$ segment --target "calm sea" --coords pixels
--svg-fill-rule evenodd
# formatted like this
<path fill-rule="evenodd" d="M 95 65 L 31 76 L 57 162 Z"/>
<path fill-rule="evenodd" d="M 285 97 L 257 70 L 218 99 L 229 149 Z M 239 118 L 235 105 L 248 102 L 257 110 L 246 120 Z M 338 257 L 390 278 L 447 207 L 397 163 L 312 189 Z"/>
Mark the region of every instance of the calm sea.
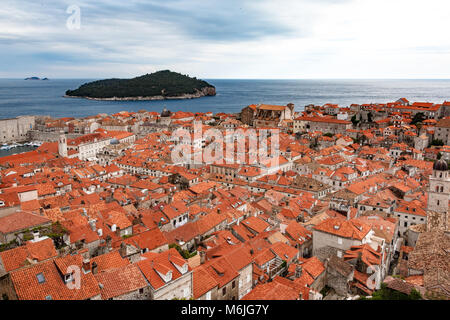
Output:
<path fill-rule="evenodd" d="M 255 103 L 280 104 L 294 103 L 297 111 L 302 110 L 305 105 L 314 104 L 336 103 L 342 106 L 347 106 L 352 103 L 390 102 L 406 96 L 410 101 L 427 101 L 441 103 L 445 100 L 450 100 L 450 80 L 239 80 L 205 79 L 217 88 L 217 96 L 188 100 L 150 101 L 94 101 L 82 99 L 64 98 L 64 94 L 67 89 L 76 89 L 82 84 L 95 79 L 51 79 L 47 81 L 34 81 L 18 79 L 0 79 L 0 118 L 8 118 L 20 115 L 49 115 L 53 117 L 80 117 L 103 113 L 113 113 L 124 110 L 129 111 L 137 111 L 143 109 L 154 111 L 160 111 L 165 107 L 172 111 L 180 110 L 198 112 L 238 112 L 245 106 Z"/>

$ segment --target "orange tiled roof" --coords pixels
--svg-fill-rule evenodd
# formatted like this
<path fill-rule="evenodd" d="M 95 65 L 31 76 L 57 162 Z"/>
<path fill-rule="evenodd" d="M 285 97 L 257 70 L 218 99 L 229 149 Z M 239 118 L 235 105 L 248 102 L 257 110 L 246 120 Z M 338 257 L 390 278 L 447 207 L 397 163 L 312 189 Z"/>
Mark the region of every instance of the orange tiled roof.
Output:
<path fill-rule="evenodd" d="M 9 250 L 0 253 L 0 257 L 6 272 L 9 272 L 23 267 L 29 265 L 34 261 L 39 262 L 52 258 L 56 257 L 58 254 L 54 246 L 52 239 L 47 238 L 47 239 L 36 242 L 27 241 L 25 245 Z"/>
<path fill-rule="evenodd" d="M 80 288 L 71 289 L 67 286 L 57 268 L 55 260 L 49 260 L 31 267 L 11 272 L 11 280 L 19 300 L 44 300 L 48 299 L 55 300 L 83 300 L 95 297 L 100 294 L 100 289 L 92 273 L 85 274 L 81 272 Z"/>
<path fill-rule="evenodd" d="M 106 300 L 110 298 L 118 297 L 125 294 L 147 287 L 147 282 L 142 274 L 139 269 L 137 265 L 133 264 L 128 264 L 119 268 L 105 270 L 97 274 L 95 274 L 95 278 L 99 285 L 101 289 L 101 293 L 102 299 Z"/>

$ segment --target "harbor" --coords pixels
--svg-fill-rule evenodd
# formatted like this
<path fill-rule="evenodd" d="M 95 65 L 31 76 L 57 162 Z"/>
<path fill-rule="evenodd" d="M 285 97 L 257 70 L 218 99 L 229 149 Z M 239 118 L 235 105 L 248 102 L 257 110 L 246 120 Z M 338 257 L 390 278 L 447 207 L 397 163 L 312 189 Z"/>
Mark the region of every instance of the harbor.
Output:
<path fill-rule="evenodd" d="M 21 143 L 5 144 L 1 145 L 0 148 L 0 157 L 2 157 L 17 154 L 34 150 L 39 147 L 43 143 L 39 141 L 33 141 L 31 142 Z"/>

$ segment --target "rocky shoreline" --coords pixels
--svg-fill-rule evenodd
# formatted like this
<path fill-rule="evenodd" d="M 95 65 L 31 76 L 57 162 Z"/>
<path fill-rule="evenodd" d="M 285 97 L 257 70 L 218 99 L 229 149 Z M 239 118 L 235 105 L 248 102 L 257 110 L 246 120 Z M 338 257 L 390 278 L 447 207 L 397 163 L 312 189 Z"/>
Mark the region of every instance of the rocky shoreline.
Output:
<path fill-rule="evenodd" d="M 90 100 L 103 101 L 144 101 L 167 100 L 178 100 L 191 99 L 200 98 L 206 96 L 216 96 L 216 91 L 214 87 L 205 87 L 195 93 L 191 94 L 185 94 L 178 96 L 161 96 L 163 95 L 146 97 L 142 96 L 136 97 L 120 97 L 102 98 L 98 98 L 83 96 L 73 96 L 65 95 L 62 97 L 71 98 L 82 98 Z"/>

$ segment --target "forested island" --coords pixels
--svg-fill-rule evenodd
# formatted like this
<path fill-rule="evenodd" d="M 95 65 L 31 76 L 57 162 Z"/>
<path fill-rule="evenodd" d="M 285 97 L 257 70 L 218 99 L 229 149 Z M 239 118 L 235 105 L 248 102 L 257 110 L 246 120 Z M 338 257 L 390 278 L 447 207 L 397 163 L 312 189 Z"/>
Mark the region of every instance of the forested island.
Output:
<path fill-rule="evenodd" d="M 153 100 L 176 99 L 188 99 L 206 96 L 213 96 L 216 94 L 215 87 L 205 81 L 168 70 L 164 70 L 130 79 L 113 79 L 99 80 L 81 85 L 77 90 L 66 90 L 66 97 L 77 97 L 98 100 Z"/>

